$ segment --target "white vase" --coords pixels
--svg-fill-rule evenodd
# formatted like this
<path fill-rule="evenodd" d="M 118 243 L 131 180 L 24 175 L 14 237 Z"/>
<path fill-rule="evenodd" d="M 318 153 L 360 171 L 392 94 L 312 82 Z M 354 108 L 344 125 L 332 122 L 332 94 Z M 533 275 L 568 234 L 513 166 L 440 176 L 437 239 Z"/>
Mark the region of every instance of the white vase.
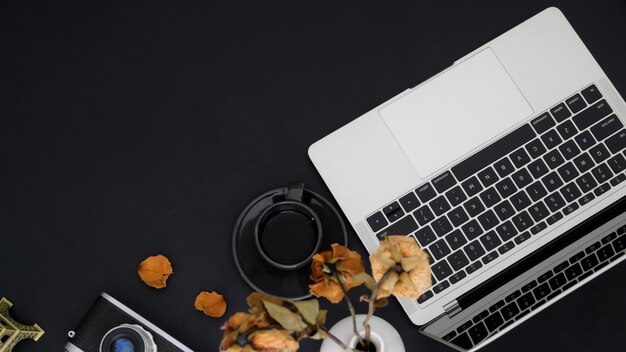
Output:
<path fill-rule="evenodd" d="M 371 343 L 376 346 L 376 352 L 405 352 L 404 344 L 398 332 L 393 326 L 383 319 L 373 316 L 370 321 L 371 333 Z M 349 315 L 337 323 L 331 328 L 329 332 L 343 342 L 350 348 L 356 347 L 357 339 L 353 332 L 352 319 Z M 320 352 L 346 352 L 343 348 L 329 338 L 325 338 L 320 348 Z M 362 338 L 365 334 L 365 330 L 362 324 L 367 315 L 362 314 L 356 315 L 357 329 Z"/>

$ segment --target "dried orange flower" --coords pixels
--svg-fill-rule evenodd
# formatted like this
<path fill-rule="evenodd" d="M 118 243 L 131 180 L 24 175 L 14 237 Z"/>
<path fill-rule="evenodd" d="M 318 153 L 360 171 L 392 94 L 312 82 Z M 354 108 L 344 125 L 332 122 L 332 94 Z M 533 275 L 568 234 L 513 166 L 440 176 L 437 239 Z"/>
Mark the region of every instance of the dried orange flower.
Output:
<path fill-rule="evenodd" d="M 250 341 L 253 348 L 258 351 L 269 352 L 298 351 L 299 345 L 297 341 L 291 336 L 289 332 L 284 330 L 271 329 L 269 330 L 263 330 L 250 334 Z"/>
<path fill-rule="evenodd" d="M 207 315 L 212 317 L 219 318 L 223 316 L 226 311 L 227 305 L 222 295 L 219 294 L 214 291 L 210 293 L 203 291 L 197 295 L 194 305 L 197 310 L 202 311 Z"/>
<path fill-rule="evenodd" d="M 388 271 L 393 268 L 399 268 L 388 274 L 388 278 L 382 285 L 378 298 L 383 298 L 392 295 L 407 298 L 416 299 L 432 285 L 431 280 L 431 273 L 428 254 L 422 250 L 413 238 L 404 236 L 387 236 L 380 246 L 370 257 L 373 277 L 378 283 Z"/>
<path fill-rule="evenodd" d="M 173 272 L 173 268 L 168 258 L 162 255 L 158 255 L 156 256 L 150 256 L 140 263 L 138 269 L 138 273 L 141 279 L 149 286 L 159 289 L 163 288 L 167 286 L 166 281 Z"/>
<path fill-rule="evenodd" d="M 265 328 L 269 326 L 266 313 L 262 313 L 255 315 L 241 312 L 237 312 L 229 318 L 225 324 L 220 328 L 224 331 L 224 335 L 220 345 L 220 350 L 229 352 L 234 351 L 247 351 L 254 352 L 255 350 L 248 343 L 248 337 L 245 335 L 246 331 Z M 239 337 L 243 335 L 243 339 Z"/>
<path fill-rule="evenodd" d="M 361 285 L 364 281 L 356 280 L 355 276 L 364 272 L 364 267 L 360 256 L 357 252 L 352 251 L 345 247 L 335 243 L 330 251 L 326 251 L 316 254 L 313 259 L 310 278 L 314 281 L 314 285 L 309 285 L 310 292 L 317 297 L 324 297 L 333 303 L 338 303 L 343 299 L 344 294 L 339 284 L 338 277 L 346 291 L 354 287 Z"/>

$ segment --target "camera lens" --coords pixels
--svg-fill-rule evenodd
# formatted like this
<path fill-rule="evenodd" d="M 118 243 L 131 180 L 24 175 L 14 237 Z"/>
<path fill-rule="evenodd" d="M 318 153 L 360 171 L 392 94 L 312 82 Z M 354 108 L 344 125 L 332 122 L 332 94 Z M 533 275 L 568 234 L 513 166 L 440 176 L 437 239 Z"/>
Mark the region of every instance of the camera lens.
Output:
<path fill-rule="evenodd" d="M 157 349 L 151 334 L 140 326 L 139 325 L 123 324 L 110 330 L 103 338 L 100 345 L 100 352 L 156 352 Z"/>

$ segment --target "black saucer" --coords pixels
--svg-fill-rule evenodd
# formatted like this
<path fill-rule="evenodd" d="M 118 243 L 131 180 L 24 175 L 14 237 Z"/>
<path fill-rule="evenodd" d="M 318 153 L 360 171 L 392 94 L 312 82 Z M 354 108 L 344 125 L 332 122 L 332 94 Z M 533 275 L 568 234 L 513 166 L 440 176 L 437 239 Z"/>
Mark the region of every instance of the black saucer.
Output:
<path fill-rule="evenodd" d="M 255 290 L 271 295 L 294 300 L 304 299 L 311 296 L 308 287 L 312 282 L 310 278 L 310 264 L 295 270 L 282 270 L 270 265 L 258 252 L 255 242 L 255 225 L 258 218 L 267 207 L 277 202 L 284 201 L 287 193 L 287 186 L 266 192 L 249 203 L 238 218 L 234 227 L 232 247 L 234 260 L 239 272 L 246 282 Z M 323 233 L 319 251 L 331 250 L 331 244 L 336 243 L 347 245 L 347 235 L 345 225 L 339 212 L 327 199 L 308 189 L 304 189 L 302 202 L 310 207 L 318 214 L 323 229 Z"/>

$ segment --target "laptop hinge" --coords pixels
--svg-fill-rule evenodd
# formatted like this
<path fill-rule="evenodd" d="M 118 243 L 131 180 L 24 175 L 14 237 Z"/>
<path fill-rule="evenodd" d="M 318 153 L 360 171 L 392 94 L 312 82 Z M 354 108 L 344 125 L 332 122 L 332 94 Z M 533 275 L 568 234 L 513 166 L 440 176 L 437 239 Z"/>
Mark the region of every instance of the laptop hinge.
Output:
<path fill-rule="evenodd" d="M 443 306 L 443 308 L 448 318 L 452 318 L 453 317 L 462 311 L 461 307 L 456 299 L 452 301 Z"/>

